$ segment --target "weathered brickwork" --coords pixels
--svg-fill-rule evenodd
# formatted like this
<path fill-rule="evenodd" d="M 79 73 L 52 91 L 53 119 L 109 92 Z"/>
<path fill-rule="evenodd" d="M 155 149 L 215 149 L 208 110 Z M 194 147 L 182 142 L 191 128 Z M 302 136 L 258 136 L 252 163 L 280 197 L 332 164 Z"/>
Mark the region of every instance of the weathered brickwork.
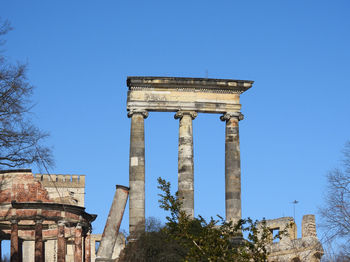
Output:
<path fill-rule="evenodd" d="M 97 217 L 84 212 L 85 176 L 71 175 L 48 175 L 34 174 L 29 170 L 11 170 L 9 171 L 0 171 L 0 233 L 1 239 L 11 239 L 11 253 L 12 261 L 23 261 L 30 262 L 43 261 L 54 262 L 58 261 L 63 262 L 91 261 L 91 255 L 83 257 L 83 254 L 91 254 L 90 250 L 92 246 L 84 246 L 84 253 L 82 243 L 90 236 L 91 222 Z M 60 233 L 62 237 L 61 242 L 58 241 Z M 62 225 L 59 232 L 58 224 Z"/>
<path fill-rule="evenodd" d="M 0 183 L 1 187 L 0 196 L 0 203 L 4 204 L 5 203 L 11 203 L 11 201 L 22 202 L 34 202 L 38 201 L 47 202 L 53 202 L 49 197 L 48 191 L 46 190 L 40 182 L 34 180 L 33 174 L 29 173 L 14 173 L 0 174 Z M 13 179 L 14 175 L 16 179 Z"/>

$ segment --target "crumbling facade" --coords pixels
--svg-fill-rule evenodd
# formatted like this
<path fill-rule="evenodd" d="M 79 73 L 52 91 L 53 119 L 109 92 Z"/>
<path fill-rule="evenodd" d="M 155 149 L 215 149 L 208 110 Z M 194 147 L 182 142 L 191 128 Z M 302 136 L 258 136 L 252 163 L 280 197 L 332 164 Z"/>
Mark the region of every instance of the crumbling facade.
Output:
<path fill-rule="evenodd" d="M 95 220 L 96 216 L 85 212 L 84 204 L 85 182 L 85 176 L 72 175 L 48 175 L 32 174 L 31 170 L 20 170 L 0 171 L 0 240 L 11 240 L 11 261 L 40 262 L 46 261 L 59 262 L 71 261 L 80 262 L 80 261 L 91 262 L 91 253 L 95 251 L 95 247 L 91 248 L 91 223 Z"/>
<path fill-rule="evenodd" d="M 319 262 L 323 254 L 323 249 L 321 244 L 317 237 L 316 229 L 315 216 L 313 215 L 304 215 L 302 221 L 302 233 L 301 238 L 297 238 L 297 227 L 293 218 L 291 217 L 285 217 L 266 221 L 266 226 L 271 232 L 271 242 L 268 248 L 269 254 L 269 262 L 296 262 L 300 261 L 305 262 Z M 272 239 L 273 234 L 279 231 L 285 233 L 278 242 L 273 242 Z"/>

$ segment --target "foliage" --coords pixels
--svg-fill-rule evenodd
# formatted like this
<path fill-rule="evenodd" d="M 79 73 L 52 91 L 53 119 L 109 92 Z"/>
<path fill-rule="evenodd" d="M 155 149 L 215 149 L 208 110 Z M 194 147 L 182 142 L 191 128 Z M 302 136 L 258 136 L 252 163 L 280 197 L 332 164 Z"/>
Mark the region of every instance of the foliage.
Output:
<path fill-rule="evenodd" d="M 34 87 L 30 85 L 26 77 L 26 66 L 22 64 L 12 64 L 8 62 L 4 56 L 0 54 L 0 169 L 5 168 L 21 167 L 35 163 L 41 166 L 45 166 L 53 165 L 52 154 L 51 149 L 42 145 L 42 141 L 49 135 L 33 125 L 29 116 L 33 105 L 30 99 Z M 0 36 L 5 35 L 11 28 L 8 21 L 0 22 Z M 3 39 L 0 44 L 5 44 Z"/>
<path fill-rule="evenodd" d="M 181 209 L 181 202 L 178 197 L 178 194 L 172 195 L 170 189 L 170 183 L 160 178 L 158 180 L 159 185 L 158 187 L 162 192 L 159 202 L 161 208 L 170 212 L 169 216 L 166 217 L 167 221 L 164 227 L 159 227 L 159 230 L 151 232 L 148 230 L 136 241 L 128 244 L 120 261 L 186 261 L 190 262 L 213 261 L 229 261 L 246 262 L 250 261 L 261 262 L 267 261 L 268 252 L 266 246 L 273 240 L 271 233 L 267 228 L 264 221 L 260 222 L 249 219 L 239 221 L 235 226 L 232 222 L 226 222 L 221 216 L 215 221 L 212 217 L 208 223 L 202 216 L 192 219 L 185 214 Z M 282 231 L 276 238 L 280 236 L 286 232 Z M 243 235 L 247 235 L 247 239 L 243 239 Z"/>
<path fill-rule="evenodd" d="M 170 239 L 162 229 L 161 223 L 157 220 L 153 218 L 147 218 L 146 221 L 146 231 L 140 235 L 137 241 L 133 242 L 129 242 L 123 250 L 121 255 L 119 261 L 124 262 L 145 262 L 149 261 L 156 262 L 160 261 L 175 262 L 182 261 L 186 254 L 186 251 L 174 240 Z"/>
<path fill-rule="evenodd" d="M 328 256 L 333 257 L 333 261 L 338 261 L 341 257 L 350 256 L 350 230 L 350 141 L 345 144 L 343 152 L 343 162 L 342 166 L 331 171 L 327 175 L 327 192 L 325 196 L 325 205 L 320 208 L 320 212 L 322 220 L 321 226 L 325 229 L 326 235 L 324 238 L 326 243 L 325 244 L 330 247 L 326 252 Z M 331 243 L 339 240 L 341 244 L 337 249 L 341 251 L 335 251 L 332 247 Z"/>

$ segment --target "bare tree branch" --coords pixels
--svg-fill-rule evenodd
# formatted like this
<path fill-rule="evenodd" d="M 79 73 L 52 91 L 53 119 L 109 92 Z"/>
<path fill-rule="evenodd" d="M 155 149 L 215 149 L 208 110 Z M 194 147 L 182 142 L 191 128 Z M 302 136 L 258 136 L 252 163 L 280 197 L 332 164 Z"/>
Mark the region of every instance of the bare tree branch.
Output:
<path fill-rule="evenodd" d="M 5 168 L 28 166 L 32 164 L 36 164 L 42 166 L 44 161 L 47 166 L 52 166 L 53 162 L 51 149 L 43 145 L 44 140 L 48 137 L 48 133 L 42 131 L 33 125 L 30 118 L 30 111 L 33 106 L 31 99 L 33 88 L 29 83 L 26 77 L 26 65 L 20 64 L 12 64 L 8 63 L 5 57 L 0 54 L 0 169 Z M 0 37 L 4 35 L 12 29 L 8 21 L 0 22 Z M 4 40 L 0 39 L 0 45 L 4 44 Z"/>
<path fill-rule="evenodd" d="M 340 250 L 350 250 L 350 141 L 346 143 L 343 152 L 343 166 L 340 168 L 334 169 L 327 174 L 327 191 L 325 195 L 325 205 L 319 209 L 322 219 L 321 227 L 323 227 L 326 231 L 326 239 L 328 240 L 328 244 L 337 239 L 344 242 Z M 342 255 L 350 255 L 344 251 Z M 333 254 L 332 257 L 340 257 Z"/>

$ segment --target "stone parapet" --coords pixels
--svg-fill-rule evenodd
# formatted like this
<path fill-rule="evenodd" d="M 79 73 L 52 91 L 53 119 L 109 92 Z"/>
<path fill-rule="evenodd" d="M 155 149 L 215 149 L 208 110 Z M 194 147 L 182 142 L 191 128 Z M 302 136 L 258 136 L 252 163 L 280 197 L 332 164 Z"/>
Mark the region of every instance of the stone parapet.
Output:
<path fill-rule="evenodd" d="M 41 182 L 45 187 L 52 187 L 71 188 L 85 188 L 85 175 L 81 175 L 51 174 L 34 174 L 34 176 L 36 180 Z"/>

